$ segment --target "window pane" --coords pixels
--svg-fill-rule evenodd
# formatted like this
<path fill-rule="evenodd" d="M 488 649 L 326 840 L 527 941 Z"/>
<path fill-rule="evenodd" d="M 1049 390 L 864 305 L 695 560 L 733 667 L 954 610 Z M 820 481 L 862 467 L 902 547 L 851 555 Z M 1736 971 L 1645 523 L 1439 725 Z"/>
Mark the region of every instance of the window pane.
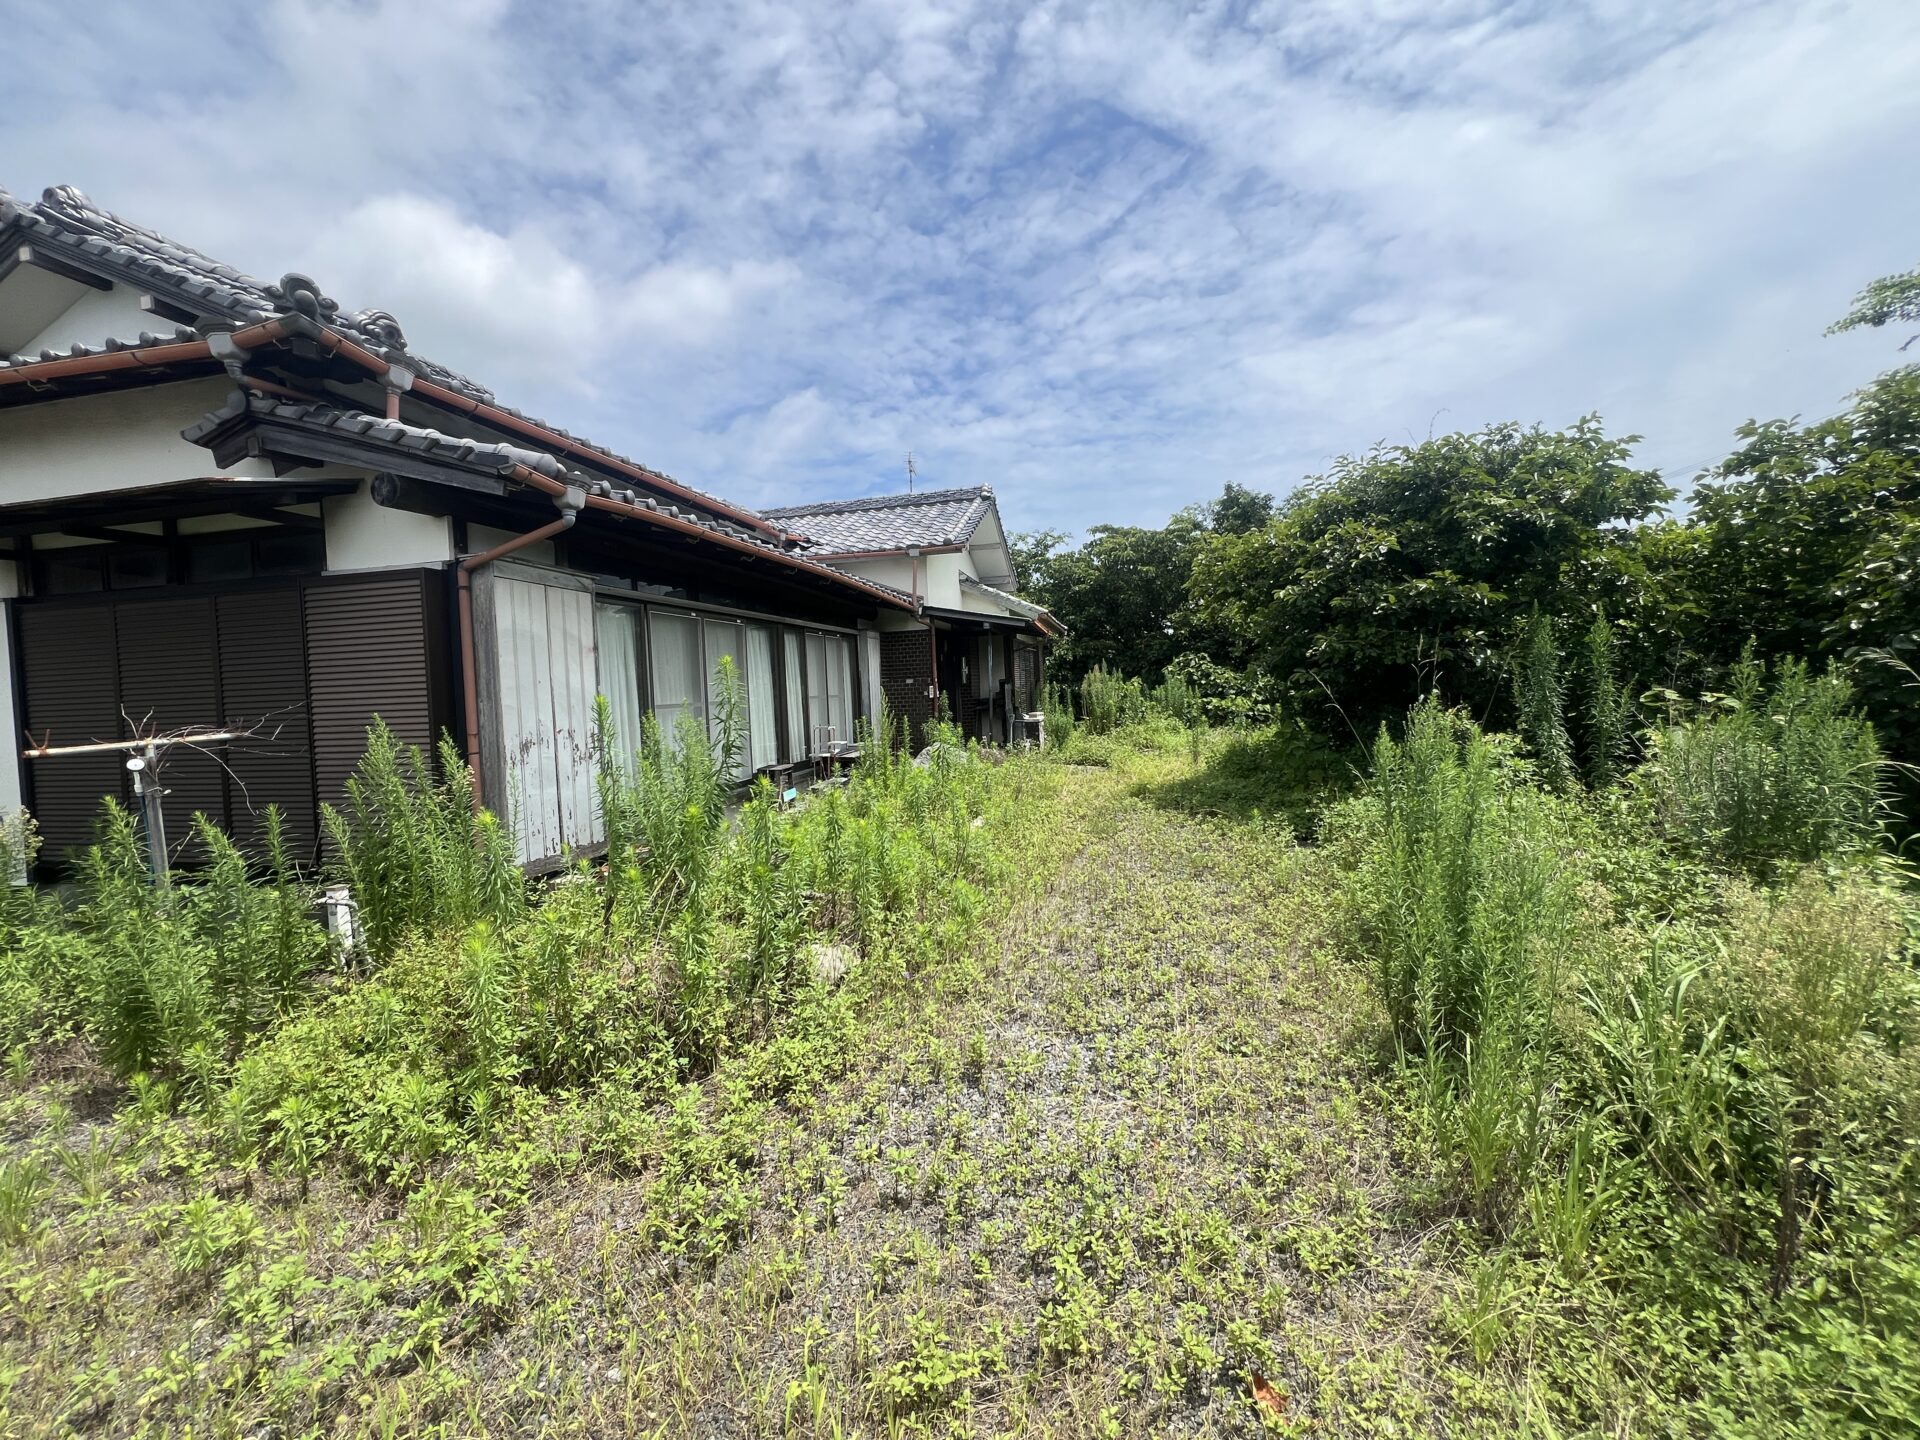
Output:
<path fill-rule="evenodd" d="M 36 556 L 34 561 L 37 571 L 36 588 L 41 594 L 53 595 L 102 591 L 104 585 L 101 555 L 97 554 L 68 558 L 52 556 Z"/>
<path fill-rule="evenodd" d="M 717 743 L 721 738 L 720 730 L 722 705 L 721 668 L 723 659 L 730 660 L 737 684 L 745 682 L 742 652 L 742 626 L 737 622 L 707 619 L 703 623 L 705 647 L 704 671 L 707 688 L 707 713 L 710 740 Z M 743 705 L 734 718 L 736 724 L 744 729 L 750 717 Z M 744 764 L 746 756 L 744 735 L 741 754 L 736 757 L 738 764 Z"/>
<path fill-rule="evenodd" d="M 595 606 L 595 638 L 599 693 L 608 699 L 614 735 L 614 750 L 630 771 L 641 740 L 641 717 L 638 666 L 638 608 L 631 605 L 600 603 Z"/>
<path fill-rule="evenodd" d="M 784 666 L 787 749 L 785 759 L 796 762 L 807 757 L 809 751 L 806 723 L 806 696 L 804 667 L 800 635 L 790 630 L 784 633 Z"/>
<path fill-rule="evenodd" d="M 188 580 L 197 583 L 229 581 L 249 578 L 253 572 L 253 555 L 251 542 L 245 538 L 205 542 L 194 545 L 188 553 Z"/>
<path fill-rule="evenodd" d="M 757 770 L 776 763 L 778 757 L 775 715 L 775 696 L 773 672 L 773 633 L 768 627 L 755 625 L 747 628 L 747 680 L 749 704 L 749 731 L 748 762 L 751 769 Z"/>
<path fill-rule="evenodd" d="M 705 689 L 698 623 L 692 616 L 653 611 L 648 622 L 651 651 L 650 675 L 652 707 L 668 744 L 678 745 L 681 718 L 688 716 L 705 721 Z"/>
<path fill-rule="evenodd" d="M 108 565 L 109 587 L 113 589 L 128 589 L 162 585 L 166 582 L 167 574 L 166 552 L 159 549 L 116 549 L 108 552 Z"/>
<path fill-rule="evenodd" d="M 281 575 L 319 573 L 325 567 L 325 546 L 323 533 L 317 531 L 289 531 L 261 535 L 257 541 L 256 572 L 262 575 Z"/>
<path fill-rule="evenodd" d="M 807 680 L 808 754 L 814 755 L 822 754 L 833 739 L 828 674 L 828 637 L 810 632 L 806 637 Z"/>
<path fill-rule="evenodd" d="M 830 637 L 830 687 L 832 723 L 835 727 L 837 740 L 848 743 L 855 738 L 852 698 L 852 641 L 847 637 Z"/>

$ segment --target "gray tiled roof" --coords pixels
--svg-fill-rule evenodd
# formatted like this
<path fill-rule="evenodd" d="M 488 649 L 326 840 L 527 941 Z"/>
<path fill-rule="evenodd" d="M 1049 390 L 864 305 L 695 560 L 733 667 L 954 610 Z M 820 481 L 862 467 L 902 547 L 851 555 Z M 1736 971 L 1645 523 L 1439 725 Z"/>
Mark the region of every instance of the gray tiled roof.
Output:
<path fill-rule="evenodd" d="M 25 238 L 72 252 L 90 268 L 115 275 L 213 319 L 245 324 L 264 320 L 289 309 L 287 292 L 103 209 L 74 186 L 49 187 L 37 203 L 23 202 L 0 188 L 0 225 L 12 225 Z M 404 338 L 390 315 L 376 310 L 341 316 L 330 301 L 321 301 L 326 312 L 316 317 L 375 352 L 397 359 L 421 375 L 478 400 L 493 403 L 493 393 L 460 373 L 404 349 Z"/>
<path fill-rule="evenodd" d="M 375 353 L 463 396 L 491 405 L 581 447 L 742 512 L 746 509 L 499 401 L 492 391 L 470 378 L 411 351 L 393 315 L 375 309 L 342 315 L 332 301 L 312 291 L 295 296 L 286 282 L 312 283 L 294 275 L 273 286 L 99 207 L 75 186 L 59 186 L 46 189 L 38 202 L 22 201 L 0 187 L 0 231 L 12 230 L 25 240 L 52 245 L 91 269 L 120 278 L 207 317 L 187 338 L 231 324 L 250 324 L 284 313 L 300 302 L 317 301 L 317 319 Z M 135 347 L 135 342 L 112 341 L 103 346 L 81 347 L 56 355 L 18 357 L 14 364 Z M 138 344 L 156 343 L 144 334 Z"/>
<path fill-rule="evenodd" d="M 997 603 L 1031 618 L 1051 614 L 1044 607 L 1005 591 L 988 585 L 964 573 L 958 579 L 963 588 L 970 589 Z"/>
<path fill-rule="evenodd" d="M 76 358 L 199 340 L 204 338 L 199 331 L 183 326 L 177 326 L 163 335 L 143 331 L 134 339 L 110 339 L 91 345 L 76 342 L 63 351 L 44 349 L 34 355 L 0 356 L 0 369 L 57 359 Z"/>
<path fill-rule="evenodd" d="M 770 508 L 759 512 L 809 537 L 812 553 L 829 555 L 965 544 L 995 503 L 991 485 L 964 488 L 880 496 Z"/>
<path fill-rule="evenodd" d="M 502 475 L 518 465 L 642 511 L 664 515 L 755 547 L 818 572 L 851 579 L 910 604 L 909 594 L 835 567 L 822 557 L 788 550 L 751 529 L 573 469 L 552 454 L 508 444 L 480 442 L 372 414 L 319 403 L 301 403 L 238 390 L 225 407 L 207 415 L 181 433 L 187 441 L 198 443 L 245 416 L 340 434 L 403 450 L 421 458 Z"/>

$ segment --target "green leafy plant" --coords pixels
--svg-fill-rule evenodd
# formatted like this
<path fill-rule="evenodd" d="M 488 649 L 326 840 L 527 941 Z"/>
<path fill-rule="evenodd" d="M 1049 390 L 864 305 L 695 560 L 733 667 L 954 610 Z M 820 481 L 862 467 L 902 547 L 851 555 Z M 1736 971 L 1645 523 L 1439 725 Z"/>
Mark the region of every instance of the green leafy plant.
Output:
<path fill-rule="evenodd" d="M 1633 777 L 1658 826 L 1676 843 L 1713 864 L 1765 876 L 1779 867 L 1872 848 L 1883 822 L 1882 758 L 1871 724 L 1852 705 L 1852 686 L 1835 670 L 1816 676 L 1798 660 L 1781 660 L 1768 683 L 1767 668 L 1749 654 L 1732 670 L 1730 692 L 1709 698 L 1690 714 L 1676 713 L 1651 729 L 1648 760 Z M 1683 710 L 1675 697 L 1667 697 L 1675 712 Z"/>

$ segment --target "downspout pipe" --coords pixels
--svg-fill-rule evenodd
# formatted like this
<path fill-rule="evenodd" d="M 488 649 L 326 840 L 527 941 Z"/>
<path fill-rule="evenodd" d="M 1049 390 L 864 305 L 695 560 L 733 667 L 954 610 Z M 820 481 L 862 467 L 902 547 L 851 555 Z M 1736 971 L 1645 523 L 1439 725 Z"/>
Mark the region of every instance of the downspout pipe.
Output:
<path fill-rule="evenodd" d="M 476 812 L 482 809 L 480 716 L 478 712 L 477 669 L 471 581 L 473 573 L 484 565 L 561 534 L 573 526 L 586 499 L 585 492 L 574 486 L 554 499 L 562 512 L 556 520 L 480 553 L 460 559 L 457 566 L 457 592 L 461 655 L 461 675 L 466 736 L 466 757 L 473 784 L 473 805 Z"/>

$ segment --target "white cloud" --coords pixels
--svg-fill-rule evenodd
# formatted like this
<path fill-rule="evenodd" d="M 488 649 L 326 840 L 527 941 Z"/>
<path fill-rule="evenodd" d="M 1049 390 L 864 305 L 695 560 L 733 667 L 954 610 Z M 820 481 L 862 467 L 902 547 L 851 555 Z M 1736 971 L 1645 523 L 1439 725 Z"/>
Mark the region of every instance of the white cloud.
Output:
<path fill-rule="evenodd" d="M 1596 407 L 1683 481 L 1751 413 L 1821 412 L 1894 358 L 1883 336 L 1819 337 L 1864 279 L 1914 263 L 1920 195 L 1903 183 L 1920 123 L 1920 41 L 1906 0 L 1606 0 L 1514 6 L 1505 0 L 1277 0 L 1241 6 L 858 0 L 805 13 L 769 0 L 640 9 L 608 0 L 483 7 L 387 1 L 202 8 L 197 28 L 150 6 L 42 6 L 10 14 L 17 64 L 5 184 L 77 183 L 108 205 L 268 276 L 305 267 L 346 306 L 394 310 L 416 347 L 491 384 L 507 399 L 715 489 L 761 503 L 897 483 L 908 448 L 932 481 L 995 480 L 1014 525 L 1154 519 L 1233 480 L 1282 490 L 1341 451 L 1506 417 L 1562 423 Z"/>

